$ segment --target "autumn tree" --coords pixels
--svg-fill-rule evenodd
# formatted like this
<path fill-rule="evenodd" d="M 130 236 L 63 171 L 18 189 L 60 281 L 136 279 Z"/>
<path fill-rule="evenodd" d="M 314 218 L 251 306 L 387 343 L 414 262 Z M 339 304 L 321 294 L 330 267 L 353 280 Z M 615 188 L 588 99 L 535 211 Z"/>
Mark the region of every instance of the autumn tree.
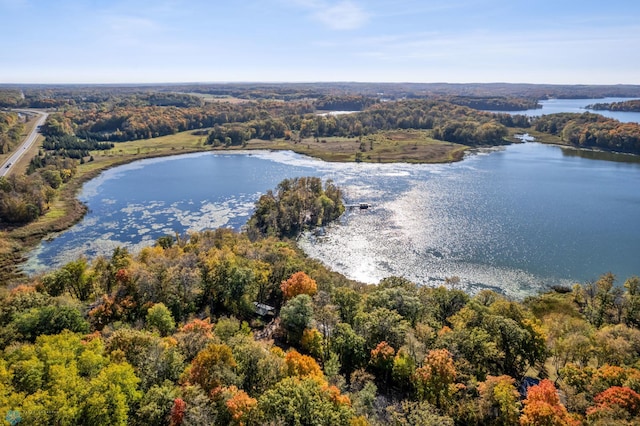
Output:
<path fill-rule="evenodd" d="M 524 407 L 520 419 L 520 425 L 525 426 L 548 425 L 568 426 L 579 425 L 579 422 L 575 420 L 569 415 L 565 406 L 561 404 L 554 384 L 549 380 L 544 379 L 537 385 L 528 388 L 527 397 L 523 402 Z"/>
<path fill-rule="evenodd" d="M 290 376 L 304 377 L 309 376 L 322 378 L 324 376 L 320 367 L 314 359 L 306 355 L 303 355 L 294 350 L 290 350 L 285 357 L 285 363 L 287 374 Z"/>
<path fill-rule="evenodd" d="M 257 399 L 249 397 L 247 393 L 233 385 L 229 386 L 218 387 L 212 390 L 211 399 L 216 407 L 217 411 L 216 423 L 221 424 L 242 426 L 249 423 L 253 423 L 257 414 Z"/>
<path fill-rule="evenodd" d="M 177 340 L 179 348 L 184 356 L 186 361 L 190 361 L 203 349 L 214 340 L 213 327 L 208 317 L 202 320 L 196 318 L 183 325 L 173 337 Z"/>
<path fill-rule="evenodd" d="M 587 410 L 587 416 L 590 421 L 602 420 L 606 420 L 612 423 L 621 423 L 637 417 L 640 412 L 640 396 L 637 392 L 627 387 L 613 386 L 608 389 L 596 395 L 594 398 L 595 405 Z"/>
<path fill-rule="evenodd" d="M 413 383 L 418 395 L 420 399 L 425 400 L 441 408 L 444 402 L 454 393 L 453 385 L 455 382 L 457 374 L 451 353 L 443 348 L 429 351 L 425 358 L 421 367 L 417 368 L 413 376 Z"/>
<path fill-rule="evenodd" d="M 381 341 L 375 348 L 371 350 L 370 363 L 373 368 L 381 377 L 383 383 L 387 383 L 392 369 L 393 368 L 395 351 L 386 341 Z"/>
<path fill-rule="evenodd" d="M 520 396 L 515 387 L 515 379 L 505 375 L 497 377 L 488 376 L 486 381 L 479 384 L 478 388 L 480 395 L 480 411 L 482 416 L 488 423 L 498 425 L 507 426 L 517 424 L 519 415 L 520 404 L 519 399 Z"/>
<path fill-rule="evenodd" d="M 295 273 L 288 279 L 282 282 L 280 287 L 283 294 L 284 299 L 288 300 L 301 294 L 306 294 L 312 297 L 317 291 L 317 283 L 303 271 L 300 271 Z"/>
<path fill-rule="evenodd" d="M 0 355 L 0 408 L 4 410 L 6 402 L 11 402 L 26 424 L 99 424 L 126 425 L 130 419 L 130 410 L 140 401 L 141 393 L 138 387 L 140 381 L 130 364 L 112 359 L 106 354 L 102 340 L 97 336 L 84 340 L 81 335 L 66 331 L 57 335 L 37 337 L 35 343 L 17 346 Z"/>
<path fill-rule="evenodd" d="M 221 386 L 234 384 L 237 380 L 235 369 L 237 365 L 231 350 L 228 345 L 211 343 L 201 351 L 198 354 L 191 363 L 189 371 L 189 379 L 190 383 L 196 383 L 200 385 L 204 391 L 208 393 L 215 388 Z"/>

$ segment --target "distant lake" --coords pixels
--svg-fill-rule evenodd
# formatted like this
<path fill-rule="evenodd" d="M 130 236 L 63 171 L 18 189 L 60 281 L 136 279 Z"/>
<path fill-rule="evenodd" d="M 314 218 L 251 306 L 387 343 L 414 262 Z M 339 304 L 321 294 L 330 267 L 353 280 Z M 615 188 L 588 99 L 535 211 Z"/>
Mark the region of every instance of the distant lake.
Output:
<path fill-rule="evenodd" d="M 587 110 L 585 106 L 597 103 L 609 103 L 626 101 L 638 98 L 623 98 L 607 97 L 609 98 L 589 99 L 552 99 L 539 101 L 543 108 L 520 111 L 505 111 L 511 114 L 520 114 L 530 116 L 538 116 L 550 114 L 568 112 L 577 113 L 592 112 L 624 122 L 633 122 L 640 123 L 640 112 L 629 112 L 598 110 Z M 506 112 L 504 111 L 495 111 L 498 112 Z"/>
<path fill-rule="evenodd" d="M 329 163 L 288 152 L 260 152 L 221 154 L 208 153 L 144 160 L 107 171 L 84 186 L 80 198 L 91 210 L 80 223 L 50 241 L 44 241 L 32 255 L 25 269 L 34 273 L 81 256 L 109 255 L 118 244 L 135 251 L 165 234 L 225 226 L 239 229 L 246 222 L 258 197 L 286 177 L 309 175 L 331 178 L 345 190 L 346 203 L 370 202 L 370 210 L 351 209 L 335 224 L 321 232 L 303 236 L 298 243 L 311 256 L 351 278 L 374 284 L 388 275 L 402 275 L 420 284 L 437 285 L 449 276 L 458 275 L 469 292 L 489 287 L 519 298 L 555 284 L 568 285 L 593 279 L 610 270 L 622 281 L 632 275 L 640 275 L 640 165 L 636 156 L 613 155 L 616 161 L 600 161 L 595 154 L 532 143 L 527 143 L 474 153 L 459 163 L 436 165 Z"/>

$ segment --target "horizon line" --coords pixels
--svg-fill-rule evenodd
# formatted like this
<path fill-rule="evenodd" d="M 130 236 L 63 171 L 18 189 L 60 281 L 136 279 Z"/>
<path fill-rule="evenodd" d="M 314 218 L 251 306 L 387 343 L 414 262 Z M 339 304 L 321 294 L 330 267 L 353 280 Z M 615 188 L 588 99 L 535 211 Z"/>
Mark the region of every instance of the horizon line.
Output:
<path fill-rule="evenodd" d="M 546 83 L 512 82 L 497 81 L 489 82 L 450 82 L 440 81 L 430 82 L 408 81 L 367 81 L 345 80 L 326 81 L 326 80 L 291 81 L 249 80 L 242 80 L 240 81 L 175 81 L 153 82 L 39 82 L 0 82 L 0 87 L 15 86 L 135 86 L 157 86 L 180 85 L 196 85 L 217 84 L 222 85 L 245 84 L 271 84 L 275 85 L 292 84 L 381 84 L 400 85 L 404 84 L 423 85 L 521 85 L 544 86 L 640 86 L 640 83 Z"/>

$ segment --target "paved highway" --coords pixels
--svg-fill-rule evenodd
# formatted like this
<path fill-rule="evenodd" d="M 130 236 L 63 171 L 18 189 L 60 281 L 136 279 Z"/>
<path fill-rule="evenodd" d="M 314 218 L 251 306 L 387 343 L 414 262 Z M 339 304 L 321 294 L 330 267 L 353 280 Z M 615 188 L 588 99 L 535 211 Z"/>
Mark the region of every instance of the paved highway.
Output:
<path fill-rule="evenodd" d="M 33 110 L 16 110 L 17 112 L 37 114 L 39 116 L 32 130 L 21 145 L 13 153 L 8 160 L 3 163 L 0 169 L 0 177 L 7 175 L 24 154 L 28 151 L 37 138 L 39 128 L 45 121 L 48 115 L 47 113 Z"/>

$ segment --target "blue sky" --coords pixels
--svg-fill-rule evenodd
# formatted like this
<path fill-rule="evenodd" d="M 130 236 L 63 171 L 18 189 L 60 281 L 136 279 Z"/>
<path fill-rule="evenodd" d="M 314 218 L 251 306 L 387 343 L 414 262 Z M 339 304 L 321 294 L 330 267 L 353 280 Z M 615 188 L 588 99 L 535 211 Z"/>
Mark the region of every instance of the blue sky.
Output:
<path fill-rule="evenodd" d="M 640 0 L 581 1 L 563 0 L 424 0 L 223 0 L 0 0 L 0 83 L 136 83 L 140 82 L 315 81 L 446 82 L 456 83 L 491 82 L 582 84 L 640 84 Z"/>

